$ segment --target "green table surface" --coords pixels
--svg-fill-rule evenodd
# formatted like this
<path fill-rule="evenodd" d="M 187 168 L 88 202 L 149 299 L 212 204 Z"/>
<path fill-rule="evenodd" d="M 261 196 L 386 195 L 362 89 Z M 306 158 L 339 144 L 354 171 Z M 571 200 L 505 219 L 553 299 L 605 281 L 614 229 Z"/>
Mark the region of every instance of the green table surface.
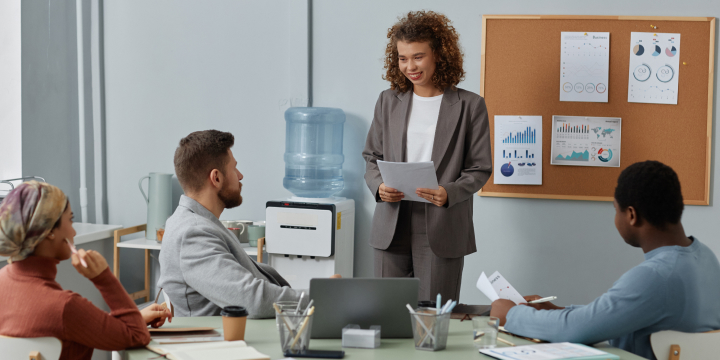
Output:
<path fill-rule="evenodd" d="M 310 348 L 314 350 L 345 350 L 345 359 L 371 359 L 375 360 L 390 359 L 452 359 L 456 360 L 465 359 L 493 359 L 478 353 L 472 344 L 472 321 L 451 320 L 446 349 L 437 352 L 415 350 L 413 339 L 382 339 L 380 348 L 373 349 L 341 348 L 341 339 L 311 339 Z M 248 345 L 267 355 L 272 359 L 284 359 L 279 342 L 279 335 L 274 318 L 264 320 L 247 320 L 245 340 Z M 216 327 L 218 332 L 222 333 L 222 322 L 221 317 L 194 317 L 192 318 L 174 318 L 172 323 L 165 323 L 167 327 L 207 326 Z M 156 358 L 157 355 L 144 348 L 123 351 L 123 359 L 135 360 Z M 603 351 L 618 355 L 623 360 L 643 360 L 643 358 L 622 350 L 611 347 L 601 347 Z M 519 346 L 533 344 L 529 341 L 502 333 L 498 336 Z M 507 346 L 498 342 L 499 347 Z"/>

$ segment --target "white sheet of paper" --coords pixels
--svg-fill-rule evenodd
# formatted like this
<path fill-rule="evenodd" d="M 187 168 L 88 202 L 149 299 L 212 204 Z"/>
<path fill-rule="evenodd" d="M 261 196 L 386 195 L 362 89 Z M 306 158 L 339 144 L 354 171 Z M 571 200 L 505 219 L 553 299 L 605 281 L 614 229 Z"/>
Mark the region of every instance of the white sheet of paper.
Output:
<path fill-rule="evenodd" d="M 495 115 L 494 120 L 495 137 L 494 154 L 494 184 L 535 185 L 542 185 L 542 116 L 505 116 Z"/>
<path fill-rule="evenodd" d="M 416 189 L 420 188 L 435 189 L 439 188 L 433 162 L 418 162 L 414 163 L 377 161 L 385 186 L 390 187 L 403 192 L 405 196 L 402 200 L 430 203 L 429 201 L 419 197 L 416 193 Z"/>
<path fill-rule="evenodd" d="M 561 32 L 560 101 L 597 102 L 608 102 L 609 66 L 609 32 Z"/>
<path fill-rule="evenodd" d="M 510 300 L 518 304 L 526 302 L 520 293 L 497 271 L 488 278 L 483 271 L 476 285 L 480 291 L 492 301 L 499 299 L 505 299 Z"/>
<path fill-rule="evenodd" d="M 631 32 L 628 95 L 628 102 L 664 104 L 677 104 L 680 55 L 680 33 L 657 33 Z"/>
<path fill-rule="evenodd" d="M 479 352 L 497 359 L 506 360 L 554 360 L 595 356 L 607 356 L 607 359 L 620 359 L 615 355 L 583 345 L 565 342 L 563 343 L 557 343 L 528 345 L 512 347 L 505 347 L 479 350 Z"/>

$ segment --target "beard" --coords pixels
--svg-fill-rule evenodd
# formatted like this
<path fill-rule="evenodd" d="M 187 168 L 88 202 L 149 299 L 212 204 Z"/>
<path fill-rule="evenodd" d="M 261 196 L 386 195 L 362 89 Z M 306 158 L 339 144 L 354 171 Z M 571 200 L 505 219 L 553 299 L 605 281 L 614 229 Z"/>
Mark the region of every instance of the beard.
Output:
<path fill-rule="evenodd" d="M 232 184 L 227 184 L 218 194 L 218 196 L 223 203 L 226 209 L 230 209 L 241 205 L 243 200 L 241 194 L 242 183 L 238 183 L 238 187 L 236 189 L 232 189 Z"/>

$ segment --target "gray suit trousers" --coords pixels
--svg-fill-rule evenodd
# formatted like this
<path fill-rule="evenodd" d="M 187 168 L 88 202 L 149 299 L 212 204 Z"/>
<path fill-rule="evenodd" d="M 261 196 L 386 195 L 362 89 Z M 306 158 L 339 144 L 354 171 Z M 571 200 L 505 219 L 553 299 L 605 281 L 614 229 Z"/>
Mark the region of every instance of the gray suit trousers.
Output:
<path fill-rule="evenodd" d="M 420 202 L 408 201 L 401 201 L 398 221 L 391 244 L 386 250 L 374 249 L 374 269 L 375 277 L 416 277 L 420 279 L 419 300 L 430 300 L 435 301 L 438 293 L 442 294 L 443 304 L 450 299 L 455 300 L 459 299 L 464 258 L 443 258 L 436 256 L 430 247 L 426 227 L 425 204 Z"/>

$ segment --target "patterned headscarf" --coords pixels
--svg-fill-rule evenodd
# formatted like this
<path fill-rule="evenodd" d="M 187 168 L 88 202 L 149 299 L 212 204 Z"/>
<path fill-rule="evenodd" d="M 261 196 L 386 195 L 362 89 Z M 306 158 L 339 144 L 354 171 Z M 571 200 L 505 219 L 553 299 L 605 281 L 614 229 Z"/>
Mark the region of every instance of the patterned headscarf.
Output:
<path fill-rule="evenodd" d="M 0 205 L 0 255 L 9 257 L 8 262 L 23 260 L 34 251 L 35 246 L 48 235 L 67 207 L 67 197 L 59 188 L 46 183 L 35 181 L 30 181 L 22 184 L 10 192 Z"/>

